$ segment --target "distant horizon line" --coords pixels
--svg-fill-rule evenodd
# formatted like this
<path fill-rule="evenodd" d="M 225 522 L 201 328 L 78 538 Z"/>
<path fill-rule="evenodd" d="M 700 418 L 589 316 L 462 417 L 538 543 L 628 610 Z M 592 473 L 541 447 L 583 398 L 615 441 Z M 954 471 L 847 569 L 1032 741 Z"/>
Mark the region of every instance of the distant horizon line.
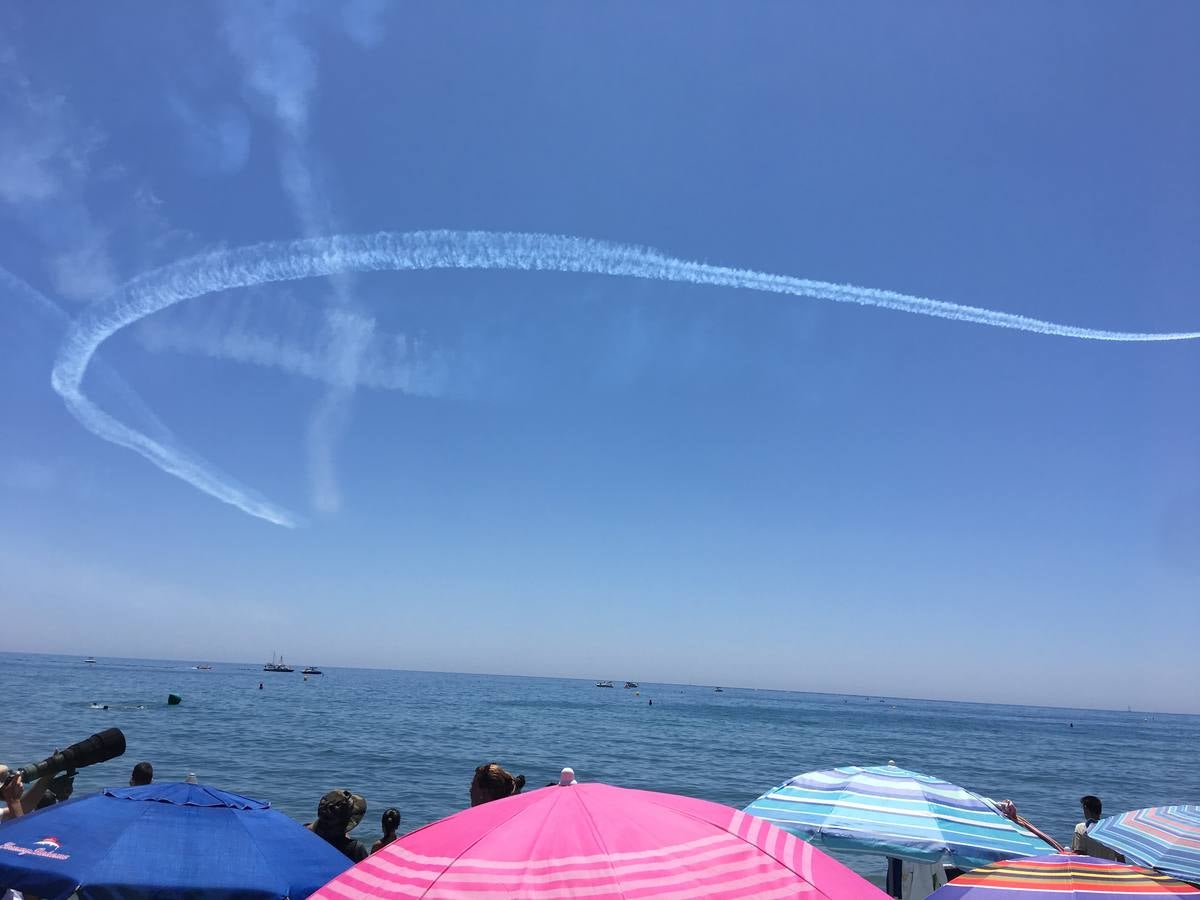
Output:
<path fill-rule="evenodd" d="M 1200 712 L 1179 712 L 1143 709 L 1103 707 L 1069 706 L 906 696 L 878 693 L 822 691 L 733 685 L 729 683 L 649 681 L 644 683 L 671 687 L 720 688 L 729 690 L 799 694 L 847 698 L 851 697 L 929 703 L 941 703 L 1064 711 L 1138 713 L 1165 716 L 1199 717 Z M 354 666 L 334 665 L 317 668 L 340 669 L 351 671 L 376 671 L 463 676 L 474 676 L 591 682 L 610 679 L 593 676 L 571 675 L 543 675 L 441 670 L 387 666 Z M 248 661 L 194 657 L 149 657 L 95 656 L 67 653 L 57 653 L 0 649 L 0 655 L 56 657 L 69 659 L 78 657 L 81 661 L 88 658 L 146 662 L 190 663 L 194 665 L 212 663 L 233 666 L 260 666 L 264 664 Z"/>

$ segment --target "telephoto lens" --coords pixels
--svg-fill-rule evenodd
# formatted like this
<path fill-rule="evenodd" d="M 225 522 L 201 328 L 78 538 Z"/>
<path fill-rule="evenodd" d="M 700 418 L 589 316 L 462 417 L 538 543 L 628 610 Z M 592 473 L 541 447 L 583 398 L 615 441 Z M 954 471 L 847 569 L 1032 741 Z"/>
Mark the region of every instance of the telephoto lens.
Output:
<path fill-rule="evenodd" d="M 118 728 L 109 728 L 72 745 L 38 762 L 30 764 L 18 770 L 27 784 L 45 775 L 68 770 L 81 768 L 113 759 L 122 755 L 126 749 L 126 741 L 123 732 Z"/>

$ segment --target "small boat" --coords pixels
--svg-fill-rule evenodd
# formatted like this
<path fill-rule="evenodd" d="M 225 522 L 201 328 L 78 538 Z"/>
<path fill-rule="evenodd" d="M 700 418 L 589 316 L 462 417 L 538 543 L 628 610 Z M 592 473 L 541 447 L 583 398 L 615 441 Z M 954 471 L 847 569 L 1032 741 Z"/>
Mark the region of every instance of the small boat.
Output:
<path fill-rule="evenodd" d="M 264 665 L 263 671 L 272 672 L 294 672 L 294 668 L 284 663 L 281 655 L 277 663 L 273 653 L 272 661 Z"/>
<path fill-rule="evenodd" d="M 626 681 L 624 685 L 624 689 L 635 689 L 639 687 L 638 683 L 630 681 Z"/>
<path fill-rule="evenodd" d="M 319 668 L 312 666 L 307 666 L 302 670 L 302 674 L 306 675 L 322 675 L 323 673 Z"/>
<path fill-rule="evenodd" d="M 213 666 L 206 664 L 199 664 L 192 667 L 196 670 L 205 671 L 209 671 L 213 670 Z"/>
<path fill-rule="evenodd" d="M 595 684 L 596 687 L 601 688 L 613 688 L 615 684 L 611 681 L 597 681 Z"/>
<path fill-rule="evenodd" d="M 723 692 L 723 688 L 719 687 L 715 687 L 713 692 Z"/>
<path fill-rule="evenodd" d="M 84 663 L 89 664 L 96 664 L 97 660 L 93 657 L 89 657 L 85 658 Z"/>

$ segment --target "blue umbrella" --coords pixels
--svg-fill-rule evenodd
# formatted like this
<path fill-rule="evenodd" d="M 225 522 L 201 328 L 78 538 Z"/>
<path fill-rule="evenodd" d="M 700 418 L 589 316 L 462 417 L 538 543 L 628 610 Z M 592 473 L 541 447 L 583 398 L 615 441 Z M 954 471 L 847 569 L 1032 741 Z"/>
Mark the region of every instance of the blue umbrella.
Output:
<path fill-rule="evenodd" d="M 25 891 L 50 900 L 67 897 L 76 892 L 82 900 L 112 900 L 116 898 L 176 897 L 257 900 L 306 897 L 350 866 L 350 860 L 312 832 L 262 802 L 194 783 L 159 783 L 138 787 L 112 789 L 62 803 L 0 825 L 0 887 Z"/>
<path fill-rule="evenodd" d="M 744 809 L 747 813 L 758 816 L 814 844 L 836 850 L 867 853 L 927 863 L 948 863 L 967 870 L 1006 858 L 1038 856 L 1054 849 L 1018 824 L 1000 815 L 990 803 L 970 791 L 936 778 L 889 765 L 870 767 L 853 766 L 802 774 L 763 794 Z"/>
<path fill-rule="evenodd" d="M 1092 826 L 1088 833 L 1090 837 L 1125 856 L 1128 861 L 1159 870 L 1177 878 L 1192 882 L 1200 882 L 1200 805 L 1175 805 L 1134 810 L 1104 819 Z"/>

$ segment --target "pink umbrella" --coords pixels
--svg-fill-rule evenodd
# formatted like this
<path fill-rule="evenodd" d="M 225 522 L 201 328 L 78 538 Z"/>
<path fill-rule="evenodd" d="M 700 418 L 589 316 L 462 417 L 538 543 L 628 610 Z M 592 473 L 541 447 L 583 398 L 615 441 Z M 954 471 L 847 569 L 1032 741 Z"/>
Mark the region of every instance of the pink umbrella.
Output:
<path fill-rule="evenodd" d="M 424 898 L 428 900 L 521 898 L 527 900 L 670 898 L 674 900 L 793 897 L 886 900 L 887 895 L 822 852 L 765 821 L 715 803 L 669 794 L 619 788 L 599 783 L 575 784 L 571 769 L 564 770 L 561 784 L 470 808 L 406 835 L 328 883 L 312 897 L 345 900 L 364 898 Z"/>

